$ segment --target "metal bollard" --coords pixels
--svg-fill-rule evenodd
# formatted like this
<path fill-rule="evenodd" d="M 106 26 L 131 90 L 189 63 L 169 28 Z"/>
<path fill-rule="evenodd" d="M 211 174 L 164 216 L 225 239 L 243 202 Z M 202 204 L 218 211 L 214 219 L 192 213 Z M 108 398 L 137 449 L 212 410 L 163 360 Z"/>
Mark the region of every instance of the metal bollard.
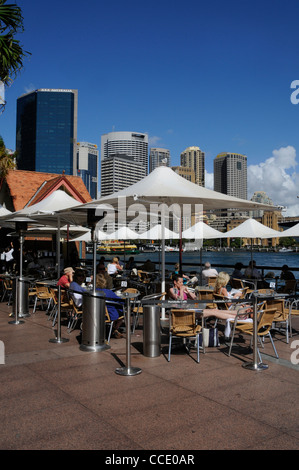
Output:
<path fill-rule="evenodd" d="M 143 317 L 144 315 L 143 323 L 144 321 L 143 330 L 143 354 L 148 357 L 156 357 L 160 356 L 161 352 L 161 344 L 160 321 L 160 307 L 155 306 L 143 305 Z"/>
<path fill-rule="evenodd" d="M 81 350 L 99 352 L 110 348 L 110 346 L 106 343 L 105 338 L 105 299 L 98 297 L 96 293 L 94 292 L 83 296 L 83 310 L 82 333 L 82 339 L 80 347 Z"/>

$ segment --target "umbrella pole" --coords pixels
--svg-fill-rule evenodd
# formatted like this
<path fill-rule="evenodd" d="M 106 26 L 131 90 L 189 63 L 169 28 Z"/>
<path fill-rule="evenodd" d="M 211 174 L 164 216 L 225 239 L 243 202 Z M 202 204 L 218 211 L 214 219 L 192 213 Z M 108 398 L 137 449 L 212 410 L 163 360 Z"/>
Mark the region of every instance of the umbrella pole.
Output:
<path fill-rule="evenodd" d="M 161 269 L 162 273 L 161 286 L 161 292 L 165 292 L 165 223 L 164 212 L 162 215 L 161 225 L 162 231 L 162 240 L 161 259 Z M 161 307 L 161 320 L 166 320 L 165 312 L 165 308 Z"/>
<path fill-rule="evenodd" d="M 91 236 L 92 234 L 93 248 L 93 292 L 95 295 L 96 291 L 96 263 L 97 249 L 97 245 L 95 226 L 94 228 L 93 226 Z"/>
<path fill-rule="evenodd" d="M 179 272 L 181 276 L 182 274 L 182 218 L 180 218 L 180 234 L 179 251 Z"/>
<path fill-rule="evenodd" d="M 60 216 L 58 216 L 57 221 L 57 225 L 56 244 L 56 259 L 57 275 L 57 279 L 59 279 L 60 275 Z"/>

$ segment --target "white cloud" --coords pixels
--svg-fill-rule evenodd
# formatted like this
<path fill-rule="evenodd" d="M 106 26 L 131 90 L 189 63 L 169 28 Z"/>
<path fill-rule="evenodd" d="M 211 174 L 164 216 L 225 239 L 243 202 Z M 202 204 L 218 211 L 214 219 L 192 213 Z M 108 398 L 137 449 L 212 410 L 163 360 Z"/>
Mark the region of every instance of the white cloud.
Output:
<path fill-rule="evenodd" d="M 31 83 L 27 86 L 25 86 L 25 93 L 29 93 L 33 91 L 35 91 L 36 87 L 35 88 L 34 84 Z"/>
<path fill-rule="evenodd" d="M 293 146 L 288 146 L 273 150 L 271 157 L 257 165 L 248 165 L 248 198 L 250 199 L 255 191 L 262 190 L 270 197 L 275 205 L 281 205 L 287 208 L 283 215 L 294 216 L 299 215 L 299 200 L 296 198 L 299 193 L 298 185 L 299 181 L 299 175 L 295 170 L 297 164 L 296 159 L 296 150 Z"/>
<path fill-rule="evenodd" d="M 282 212 L 284 216 L 299 216 L 299 199 L 296 197 L 299 196 L 299 174 L 295 171 L 297 166 L 296 155 L 296 149 L 292 146 L 288 146 L 273 150 L 271 157 L 256 165 L 249 165 L 247 169 L 248 175 L 248 199 L 251 198 L 255 191 L 264 191 L 272 200 L 275 205 L 286 207 L 286 211 Z M 205 187 L 213 190 L 213 173 L 205 172 Z"/>
<path fill-rule="evenodd" d="M 213 173 L 208 173 L 205 169 L 205 187 L 213 190 L 214 182 L 214 178 Z"/>
<path fill-rule="evenodd" d="M 149 146 L 151 146 L 155 147 L 159 142 L 160 141 L 162 140 L 161 137 L 155 136 L 150 136 L 149 139 Z"/>

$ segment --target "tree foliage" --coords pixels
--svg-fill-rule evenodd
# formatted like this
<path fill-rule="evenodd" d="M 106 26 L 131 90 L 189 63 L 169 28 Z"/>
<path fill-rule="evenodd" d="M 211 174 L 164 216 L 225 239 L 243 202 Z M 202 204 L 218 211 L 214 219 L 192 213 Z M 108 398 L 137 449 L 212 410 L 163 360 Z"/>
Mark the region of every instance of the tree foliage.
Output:
<path fill-rule="evenodd" d="M 24 31 L 22 11 L 16 4 L 6 4 L 7 0 L 0 0 L 0 80 L 6 85 L 8 85 L 23 67 L 23 62 L 26 56 L 30 55 L 29 51 L 24 51 L 20 41 L 15 38 L 16 34 Z"/>
<path fill-rule="evenodd" d="M 0 179 L 1 183 L 6 176 L 9 171 L 16 168 L 15 158 L 16 156 L 16 152 L 12 154 L 9 153 L 5 146 L 3 138 L 0 135 Z"/>

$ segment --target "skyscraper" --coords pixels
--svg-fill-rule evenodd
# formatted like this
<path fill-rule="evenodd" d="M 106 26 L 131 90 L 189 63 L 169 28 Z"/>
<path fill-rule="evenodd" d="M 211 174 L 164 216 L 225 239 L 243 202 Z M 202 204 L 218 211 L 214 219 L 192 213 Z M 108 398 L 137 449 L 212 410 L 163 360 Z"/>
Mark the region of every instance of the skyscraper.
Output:
<path fill-rule="evenodd" d="M 49 89 L 37 89 L 18 98 L 17 103 L 16 144 L 16 149 L 18 153 L 17 160 L 18 169 L 43 172 L 58 173 L 65 171 L 65 174 L 73 175 L 76 171 L 77 115 L 77 110 L 78 94 L 77 90 Z"/>
<path fill-rule="evenodd" d="M 214 190 L 218 192 L 243 199 L 247 199 L 247 156 L 235 153 L 220 153 L 214 160 Z"/>
<path fill-rule="evenodd" d="M 97 198 L 98 188 L 98 164 L 99 152 L 97 148 L 97 145 L 85 142 L 78 142 L 77 145 L 77 153 L 76 168 L 77 176 L 81 177 L 84 183 L 92 198 L 95 199 Z"/>
<path fill-rule="evenodd" d="M 168 149 L 160 148 L 150 148 L 149 165 L 149 172 L 151 172 L 156 168 L 160 166 L 165 166 L 169 167 L 170 165 L 170 152 Z"/>
<path fill-rule="evenodd" d="M 214 190 L 221 193 L 243 199 L 247 199 L 247 157 L 244 155 L 233 153 L 220 153 L 214 160 Z M 246 212 L 235 209 L 231 209 L 228 211 L 223 210 L 217 214 L 225 216 L 237 215 L 238 214 L 244 216 Z"/>
<path fill-rule="evenodd" d="M 115 188 L 123 189 L 140 180 L 148 173 L 148 135 L 144 133 L 130 132 L 111 132 L 101 136 L 101 195 L 108 195 L 115 191 Z"/>
<path fill-rule="evenodd" d="M 143 164 L 139 162 L 135 162 L 133 156 L 113 155 L 101 161 L 101 196 L 106 196 L 132 185 L 146 176 L 146 170 Z"/>
<path fill-rule="evenodd" d="M 205 152 L 201 151 L 199 147 L 191 146 L 181 153 L 181 166 L 190 168 L 194 170 L 195 176 L 195 184 L 205 187 Z"/>

